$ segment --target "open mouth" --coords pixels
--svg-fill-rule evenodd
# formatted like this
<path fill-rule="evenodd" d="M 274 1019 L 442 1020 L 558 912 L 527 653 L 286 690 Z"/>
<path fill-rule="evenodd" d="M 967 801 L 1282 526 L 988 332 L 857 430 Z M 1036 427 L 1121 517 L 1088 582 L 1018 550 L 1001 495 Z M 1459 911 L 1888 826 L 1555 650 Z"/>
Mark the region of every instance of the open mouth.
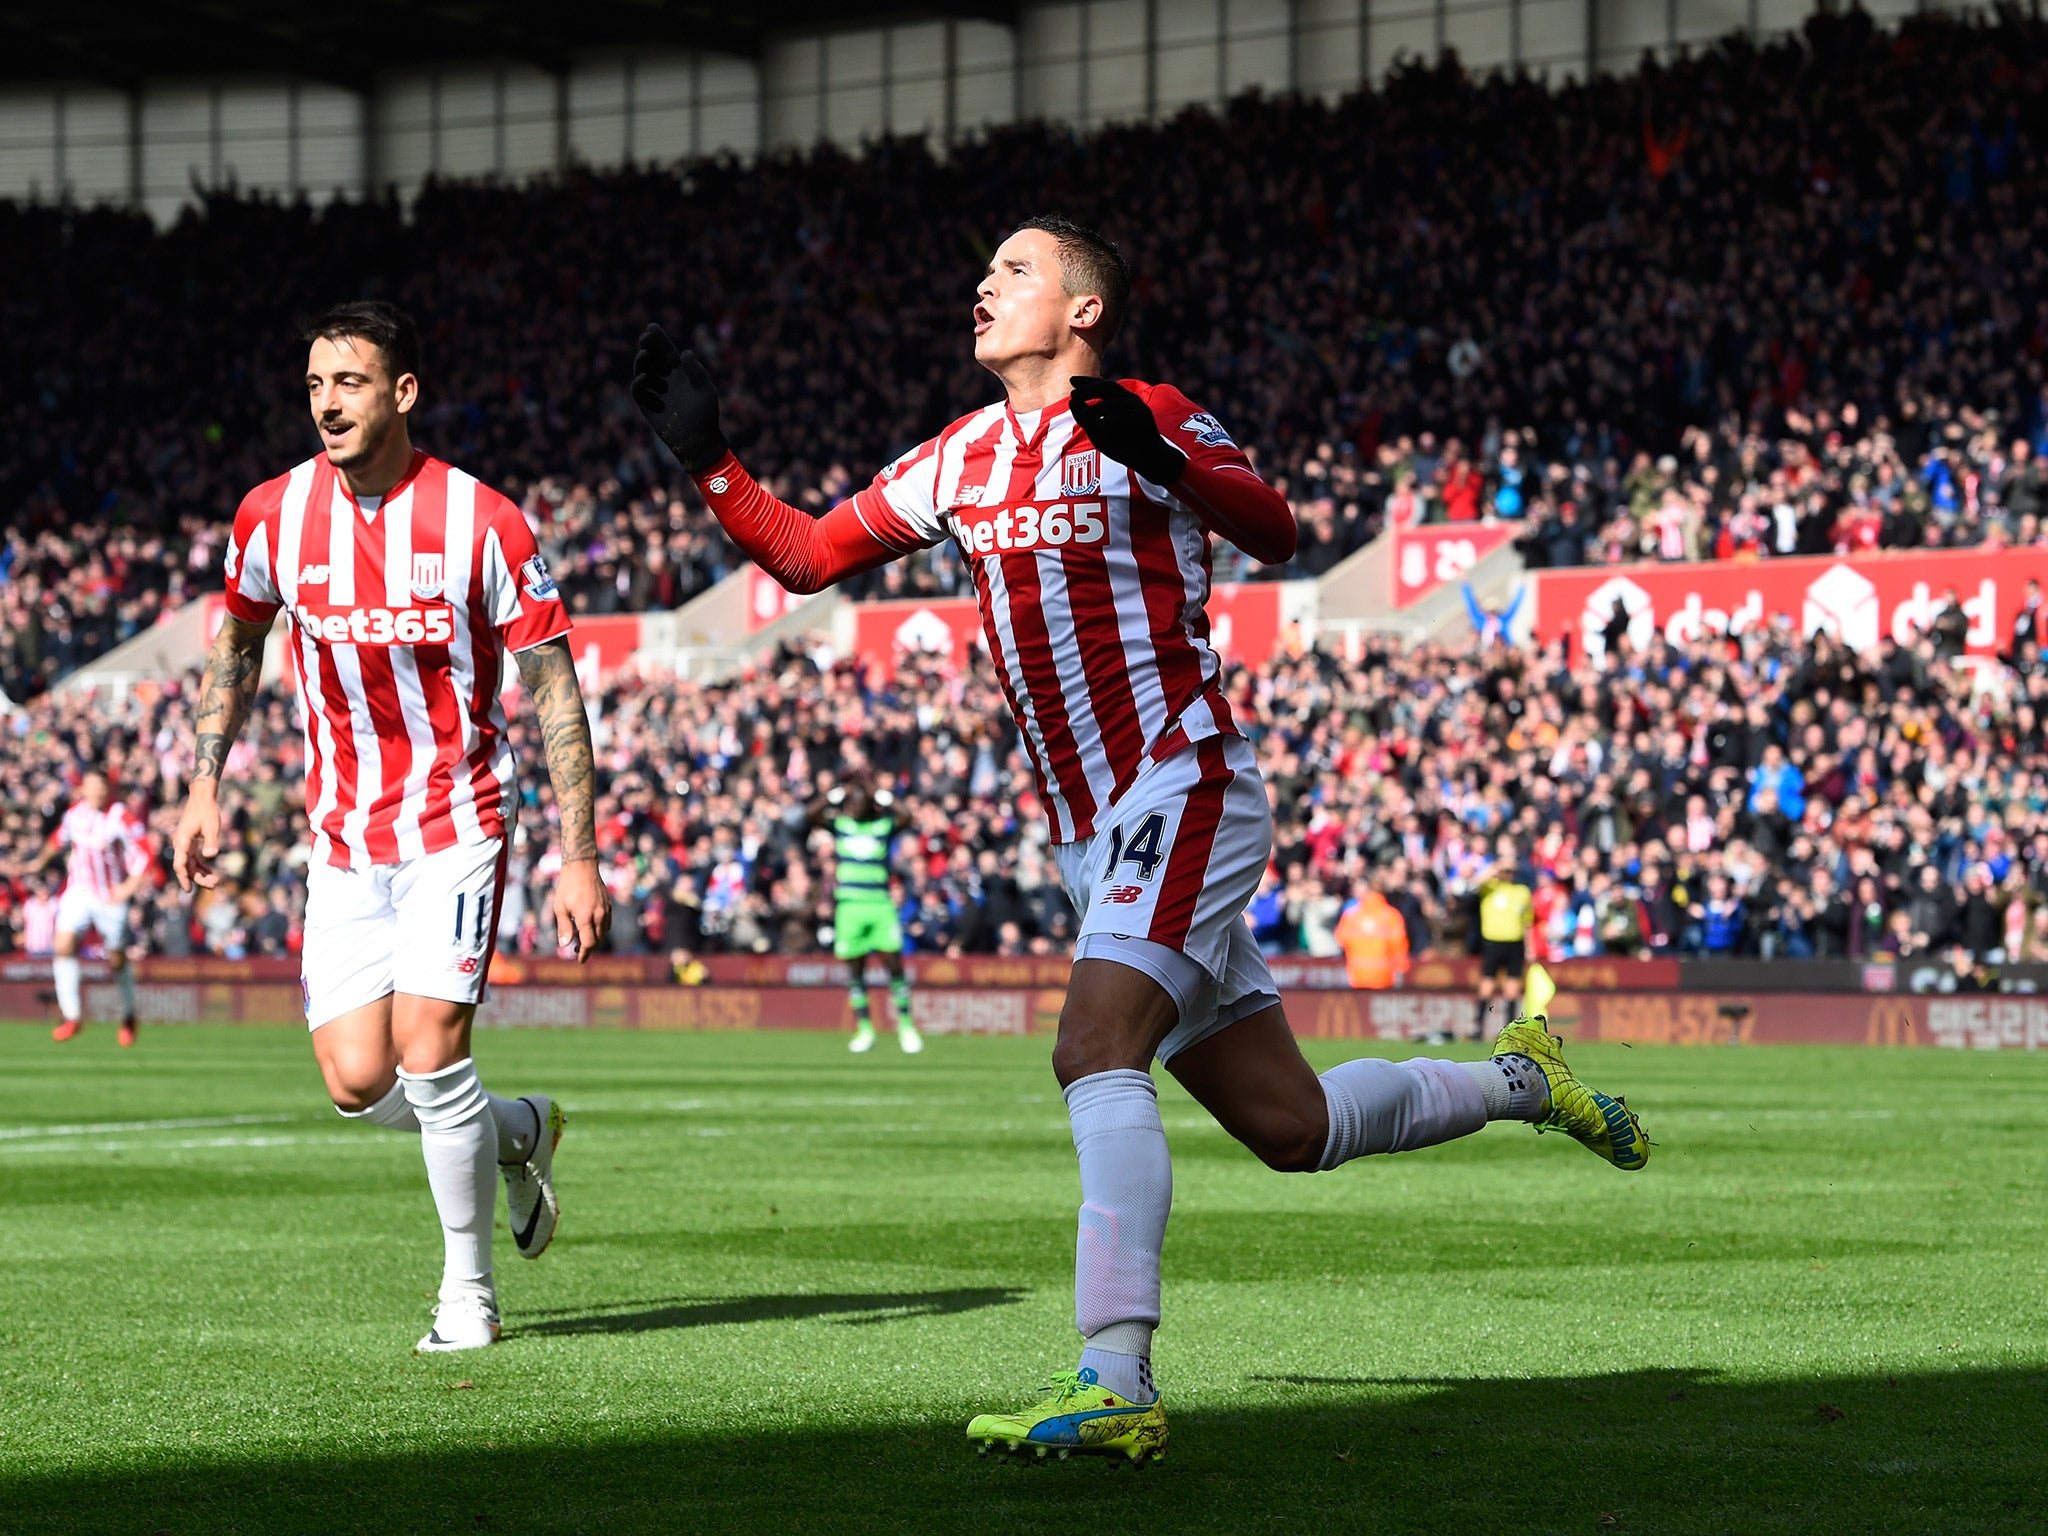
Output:
<path fill-rule="evenodd" d="M 994 318 L 984 305 L 977 304 L 973 310 L 974 322 L 974 334 L 978 336 L 990 329 L 994 323 Z"/>
<path fill-rule="evenodd" d="M 330 445 L 337 445 L 344 441 L 354 429 L 354 424 L 346 421 L 330 421 L 321 423 L 321 431 L 324 438 Z"/>

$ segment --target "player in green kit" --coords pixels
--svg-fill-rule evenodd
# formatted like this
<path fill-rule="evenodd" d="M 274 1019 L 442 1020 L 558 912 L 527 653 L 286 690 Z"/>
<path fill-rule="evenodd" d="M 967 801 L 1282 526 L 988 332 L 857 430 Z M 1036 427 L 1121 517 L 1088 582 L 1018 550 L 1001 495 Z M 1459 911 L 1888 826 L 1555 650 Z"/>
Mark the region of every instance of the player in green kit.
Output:
<path fill-rule="evenodd" d="M 835 955 L 851 968 L 849 991 L 857 1029 L 848 1049 L 861 1054 L 873 1049 L 877 1035 L 870 1017 L 866 977 L 870 958 L 880 956 L 888 972 L 899 1046 L 906 1055 L 922 1051 L 923 1040 L 912 1022 L 910 987 L 905 973 L 901 927 L 889 893 L 891 847 L 896 830 L 892 795 L 859 781 L 830 791 L 811 819 L 833 833 L 836 868 L 835 899 Z"/>

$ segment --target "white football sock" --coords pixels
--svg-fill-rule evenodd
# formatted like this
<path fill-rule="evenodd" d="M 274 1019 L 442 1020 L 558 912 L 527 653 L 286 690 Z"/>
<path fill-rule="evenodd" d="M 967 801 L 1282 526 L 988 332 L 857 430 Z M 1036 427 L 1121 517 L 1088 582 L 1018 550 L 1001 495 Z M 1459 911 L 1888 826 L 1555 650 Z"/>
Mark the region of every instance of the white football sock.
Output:
<path fill-rule="evenodd" d="M 1328 1104 L 1329 1134 L 1320 1168 L 1328 1170 L 1361 1155 L 1412 1150 L 1473 1133 L 1487 1122 L 1487 1107 L 1478 1082 L 1456 1062 L 1422 1058 L 1397 1063 L 1377 1058 L 1363 1058 L 1342 1064 L 1320 1076 Z"/>
<path fill-rule="evenodd" d="M 509 1099 L 487 1092 L 486 1096 L 495 1122 L 496 1138 L 496 1159 L 501 1164 L 523 1164 L 530 1155 L 540 1133 L 538 1109 L 526 1101 Z"/>
<path fill-rule="evenodd" d="M 1076 1323 L 1088 1347 L 1082 1362 L 1111 1390 L 1132 1401 L 1147 1402 L 1154 1398 L 1149 1369 L 1150 1337 L 1160 1318 L 1162 1246 L 1172 1199 L 1171 1164 L 1152 1079 L 1147 1072 L 1127 1069 L 1092 1074 L 1075 1082 L 1065 1090 L 1081 1174 L 1082 1194 L 1076 1255 Z"/>
<path fill-rule="evenodd" d="M 463 1290 L 490 1292 L 492 1219 L 495 1210 L 497 1133 L 488 1097 L 478 1078 L 473 1059 L 467 1059 L 430 1074 L 411 1074 L 400 1068 L 398 1078 L 419 1122 L 423 1157 L 434 1199 L 444 1230 L 445 1254 L 441 1295 L 444 1300 Z"/>
<path fill-rule="evenodd" d="M 124 1020 L 135 1017 L 137 1009 L 137 997 L 134 965 L 132 961 L 123 964 L 115 974 L 121 995 Z"/>
<path fill-rule="evenodd" d="M 397 1131 L 417 1133 L 420 1129 L 419 1121 L 406 1095 L 404 1082 L 394 1082 L 393 1086 L 376 1102 L 362 1109 L 350 1110 L 337 1105 L 337 1112 L 345 1118 L 354 1119 Z"/>
<path fill-rule="evenodd" d="M 521 1100 L 511 1100 L 486 1092 L 494 1120 L 497 1160 L 501 1163 L 523 1163 L 530 1154 L 538 1133 L 538 1116 L 533 1107 Z M 379 1101 L 361 1110 L 336 1109 L 341 1115 L 400 1131 L 419 1132 L 419 1122 L 401 1083 L 396 1083 Z"/>
<path fill-rule="evenodd" d="M 74 1021 L 80 1019 L 82 1007 L 81 985 L 82 969 L 81 961 L 75 956 L 58 956 L 53 961 L 53 975 L 59 1008 L 64 1019 Z"/>
<path fill-rule="evenodd" d="M 1084 1346 L 1078 1367 L 1084 1382 L 1093 1382 L 1134 1403 L 1149 1403 L 1157 1400 L 1158 1394 L 1152 1374 L 1148 1342 L 1144 1354 L 1133 1354 L 1107 1350 L 1092 1342 Z"/>
<path fill-rule="evenodd" d="M 1516 1053 L 1507 1053 L 1480 1061 L 1459 1063 L 1478 1085 L 1485 1101 L 1487 1120 L 1508 1119 L 1527 1121 L 1540 1120 L 1548 1112 L 1550 1095 L 1547 1079 L 1539 1066 L 1529 1057 Z"/>

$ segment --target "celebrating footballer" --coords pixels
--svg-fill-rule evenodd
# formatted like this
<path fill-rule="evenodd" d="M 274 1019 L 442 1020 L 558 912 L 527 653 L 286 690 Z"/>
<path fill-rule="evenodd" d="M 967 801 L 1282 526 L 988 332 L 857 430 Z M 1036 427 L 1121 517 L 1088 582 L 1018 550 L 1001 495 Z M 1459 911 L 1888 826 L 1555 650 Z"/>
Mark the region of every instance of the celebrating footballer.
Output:
<path fill-rule="evenodd" d="M 1233 719 L 1206 613 L 1213 536 L 1269 564 L 1288 560 L 1297 540 L 1291 512 L 1215 418 L 1171 385 L 1105 377 L 1105 356 L 1124 318 L 1131 278 L 1121 253 L 1099 234 L 1057 217 L 1025 221 L 994 251 L 971 309 L 975 359 L 1001 382 L 1003 395 L 900 457 L 864 489 L 817 520 L 766 492 L 730 450 L 719 426 L 718 394 L 701 361 L 651 324 L 638 341 L 632 393 L 657 434 L 682 461 L 734 543 L 789 589 L 807 593 L 950 538 L 973 573 L 985 640 L 1035 768 L 1064 886 L 1083 916 L 1052 1062 L 1067 1103 L 1081 1180 L 1074 1297 L 1082 1347 L 1077 1366 L 1031 1407 L 976 1416 L 966 1434 L 983 1448 L 1042 1455 L 1088 1450 L 1143 1460 L 1163 1452 L 1169 1430 L 1150 1363 L 1173 1178 L 1150 1065 L 1157 1058 L 1228 1131 L 1274 1169 L 1306 1172 L 1443 1142 L 1505 1117 L 1568 1133 L 1619 1169 L 1643 1168 L 1648 1146 L 1633 1113 L 1577 1081 L 1540 1023 L 1510 1023 L 1485 1062 L 1354 1060 L 1317 1077 L 1300 1052 L 1243 912 L 1267 865 L 1274 826 L 1252 748 Z"/>

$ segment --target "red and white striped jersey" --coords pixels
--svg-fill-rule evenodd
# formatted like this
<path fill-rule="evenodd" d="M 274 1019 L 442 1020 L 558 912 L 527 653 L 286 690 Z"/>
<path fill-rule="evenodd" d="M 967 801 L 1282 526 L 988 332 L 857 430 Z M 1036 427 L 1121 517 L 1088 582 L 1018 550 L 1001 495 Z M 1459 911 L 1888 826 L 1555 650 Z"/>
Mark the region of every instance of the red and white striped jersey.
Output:
<path fill-rule="evenodd" d="M 242 621 L 265 623 L 283 606 L 290 618 L 289 647 L 306 727 L 305 792 L 317 856 L 341 868 L 391 864 L 502 835 L 513 766 L 499 694 L 504 650 L 521 651 L 567 634 L 571 622 L 519 508 L 459 469 L 418 451 L 407 474 L 374 508 L 361 507 L 323 455 L 251 491 L 240 507 L 225 558 L 227 609 Z"/>
<path fill-rule="evenodd" d="M 55 835 L 58 845 L 68 850 L 65 891 L 80 890 L 96 901 L 111 901 L 119 884 L 147 868 L 146 828 L 118 798 L 99 811 L 82 801 L 74 803 L 65 813 Z"/>
<path fill-rule="evenodd" d="M 58 898 L 36 894 L 29 897 L 22 905 L 22 947 L 26 953 L 37 956 L 48 955 L 54 950 L 60 909 Z"/>
<path fill-rule="evenodd" d="M 1219 683 L 1221 663 L 1209 640 L 1210 546 L 1204 523 L 1183 501 L 1095 449 L 1063 401 L 1021 416 L 1002 402 L 969 414 L 891 465 L 853 499 L 854 511 L 877 542 L 901 553 L 954 539 L 974 577 L 987 644 L 1035 767 L 1057 843 L 1090 836 L 1100 813 L 1127 789 L 1145 762 L 1207 738 L 1239 734 Z M 1163 435 L 1201 468 L 1257 473 L 1217 421 L 1172 387 L 1122 381 L 1151 405 Z"/>

